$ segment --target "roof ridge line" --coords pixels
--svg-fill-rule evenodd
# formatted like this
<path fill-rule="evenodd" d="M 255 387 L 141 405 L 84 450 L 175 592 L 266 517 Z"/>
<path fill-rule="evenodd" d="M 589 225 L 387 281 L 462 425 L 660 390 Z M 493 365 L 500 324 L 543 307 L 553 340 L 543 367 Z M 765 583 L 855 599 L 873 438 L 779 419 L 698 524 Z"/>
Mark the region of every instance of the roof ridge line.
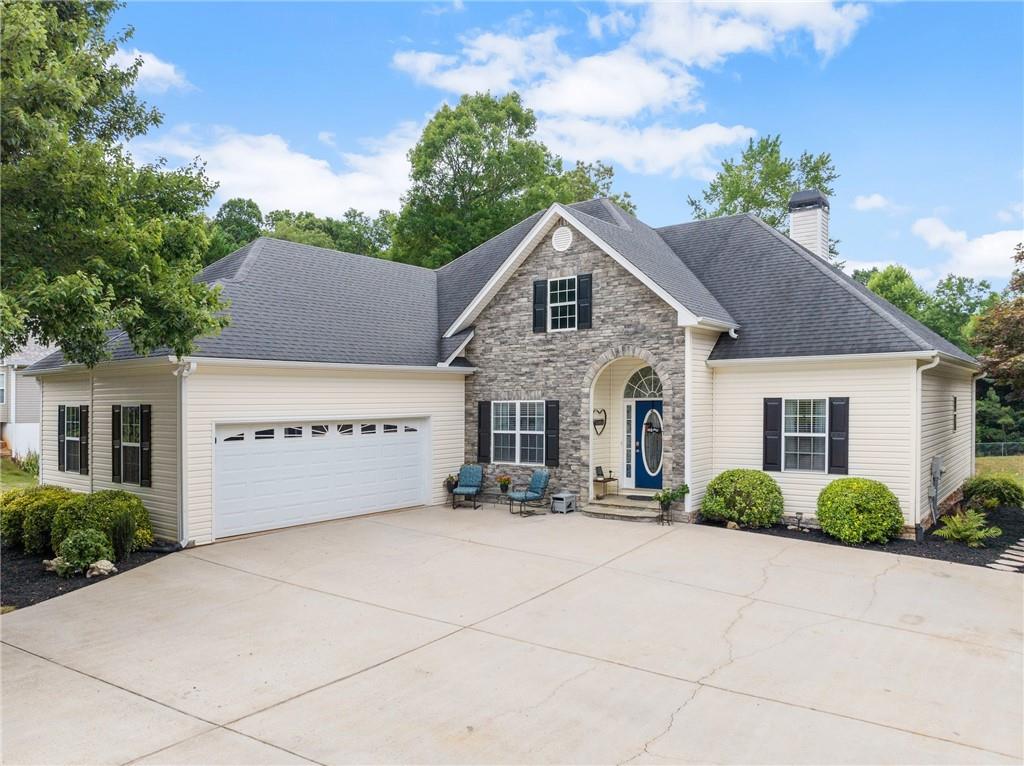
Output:
<path fill-rule="evenodd" d="M 602 204 L 619 223 L 621 227 L 627 230 L 632 230 L 632 228 L 623 216 L 617 205 L 616 205 L 607 197 L 598 198 Z"/>
<path fill-rule="evenodd" d="M 234 283 L 243 282 L 248 275 L 264 245 L 266 237 L 259 237 L 251 243 L 249 249 L 244 258 L 232 277 L 225 277 L 213 281 L 223 283 Z"/>
<path fill-rule="evenodd" d="M 879 305 L 868 299 L 844 279 L 836 274 L 835 268 L 826 263 L 819 257 L 777 230 L 749 211 L 745 215 L 770 232 L 777 238 L 785 242 L 791 249 L 813 265 L 880 317 L 899 330 L 908 338 L 917 344 L 921 350 L 938 350 L 933 343 L 929 343 L 895 316 L 883 310 Z"/>

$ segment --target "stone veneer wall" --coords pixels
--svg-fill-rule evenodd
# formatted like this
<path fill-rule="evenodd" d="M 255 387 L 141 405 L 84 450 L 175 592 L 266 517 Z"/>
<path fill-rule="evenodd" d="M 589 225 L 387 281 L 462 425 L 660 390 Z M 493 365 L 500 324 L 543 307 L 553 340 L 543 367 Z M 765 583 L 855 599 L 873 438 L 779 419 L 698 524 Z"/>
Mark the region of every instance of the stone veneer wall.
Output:
<path fill-rule="evenodd" d="M 565 253 L 553 250 L 549 233 L 475 321 L 475 336 L 466 349 L 466 357 L 478 369 L 466 382 L 466 462 L 476 462 L 478 402 L 482 400 L 560 400 L 560 465 L 552 470 L 550 491 L 575 491 L 584 504 L 590 499 L 590 436 L 593 430 L 590 402 L 591 385 L 607 363 L 619 357 L 636 357 L 652 365 L 664 384 L 663 414 L 665 431 L 663 484 L 675 486 L 683 482 L 684 418 L 684 328 L 678 326 L 676 312 L 576 230 L 572 245 Z M 592 329 L 538 334 L 532 331 L 532 281 L 586 273 L 593 274 Z M 517 484 L 527 482 L 534 467 L 492 464 L 484 466 L 485 488 L 494 488 L 496 474 L 509 473 Z"/>

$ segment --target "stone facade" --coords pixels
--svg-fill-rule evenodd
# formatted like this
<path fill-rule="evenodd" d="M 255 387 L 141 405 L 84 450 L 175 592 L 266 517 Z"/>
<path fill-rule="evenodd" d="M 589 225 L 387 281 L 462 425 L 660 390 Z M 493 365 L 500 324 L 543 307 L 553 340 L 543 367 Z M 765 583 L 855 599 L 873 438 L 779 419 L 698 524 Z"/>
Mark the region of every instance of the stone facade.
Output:
<path fill-rule="evenodd" d="M 475 334 L 465 353 L 477 370 L 466 382 L 466 462 L 476 463 L 478 402 L 505 400 L 559 400 L 560 466 L 551 468 L 551 491 L 575 491 L 584 503 L 591 497 L 590 439 L 592 433 L 591 386 L 608 363 L 622 357 L 635 357 L 653 366 L 663 384 L 664 451 L 663 484 L 675 486 L 683 482 L 685 331 L 678 325 L 676 312 L 582 234 L 574 232 L 573 243 L 565 253 L 553 249 L 549 232 L 475 320 Z M 585 274 L 593 274 L 592 330 L 534 333 L 532 329 L 533 280 Z M 517 484 L 526 482 L 535 467 L 492 463 L 484 466 L 485 487 L 494 488 L 497 474 L 508 473 Z"/>

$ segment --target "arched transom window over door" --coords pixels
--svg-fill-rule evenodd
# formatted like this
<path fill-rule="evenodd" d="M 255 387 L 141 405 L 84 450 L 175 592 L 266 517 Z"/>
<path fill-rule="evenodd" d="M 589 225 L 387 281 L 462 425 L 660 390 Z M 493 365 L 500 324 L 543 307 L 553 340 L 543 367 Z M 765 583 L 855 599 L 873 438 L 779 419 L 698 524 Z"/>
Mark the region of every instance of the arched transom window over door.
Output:
<path fill-rule="evenodd" d="M 661 399 L 663 395 L 662 383 L 652 367 L 646 366 L 632 375 L 625 387 L 624 398 L 631 399 Z"/>

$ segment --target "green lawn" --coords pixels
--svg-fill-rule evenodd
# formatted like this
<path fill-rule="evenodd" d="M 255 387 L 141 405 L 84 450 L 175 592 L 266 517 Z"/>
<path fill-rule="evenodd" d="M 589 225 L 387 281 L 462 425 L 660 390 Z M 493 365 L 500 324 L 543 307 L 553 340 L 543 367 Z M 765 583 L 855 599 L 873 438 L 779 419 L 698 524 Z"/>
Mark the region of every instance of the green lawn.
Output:
<path fill-rule="evenodd" d="M 0 489 L 5 490 L 16 488 L 23 488 L 34 486 L 38 483 L 37 478 L 23 471 L 8 458 L 2 458 L 0 461 Z"/>
<path fill-rule="evenodd" d="M 976 457 L 976 469 L 979 474 L 998 472 L 1004 472 L 1014 474 L 1024 480 L 1024 455 L 1012 456 Z"/>

